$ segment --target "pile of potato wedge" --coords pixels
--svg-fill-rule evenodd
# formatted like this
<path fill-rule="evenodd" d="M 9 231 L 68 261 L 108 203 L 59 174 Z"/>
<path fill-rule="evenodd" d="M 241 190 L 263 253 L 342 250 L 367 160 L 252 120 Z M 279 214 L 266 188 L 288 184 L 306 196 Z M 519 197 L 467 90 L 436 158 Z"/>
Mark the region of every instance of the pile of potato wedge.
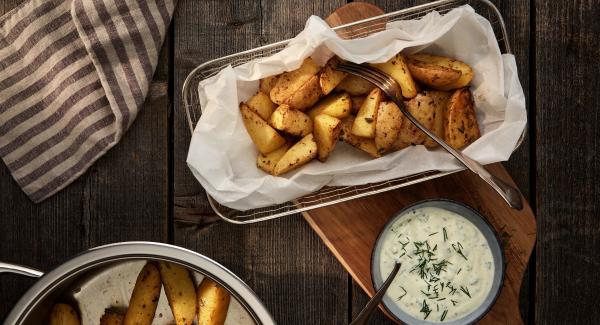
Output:
<path fill-rule="evenodd" d="M 176 325 L 192 325 L 197 318 L 197 325 L 223 325 L 227 316 L 230 299 L 230 293 L 214 281 L 206 276 L 197 288 L 188 270 L 180 265 L 167 262 L 149 262 L 142 269 L 138 275 L 127 309 L 123 312 L 109 307 L 99 321 L 100 325 L 151 325 L 154 319 L 162 287 L 164 287 L 168 302 L 174 317 Z M 49 325 L 81 325 L 80 317 L 73 307 L 68 304 L 58 303 L 53 306 L 49 319 Z"/>
<path fill-rule="evenodd" d="M 258 150 L 257 167 L 277 177 L 301 166 L 316 158 L 324 164 L 340 139 L 375 158 L 412 145 L 424 145 L 431 149 L 439 145 L 405 118 L 397 105 L 388 99 L 382 91 L 364 79 L 335 70 L 335 65 L 340 62 L 340 58 L 334 57 L 323 67 L 318 66 L 311 58 L 307 58 L 298 69 L 260 80 L 260 90 L 247 101 L 240 104 L 240 110 L 246 129 Z M 400 53 L 387 62 L 370 65 L 394 77 L 400 86 L 406 107 L 415 118 L 456 149 L 460 149 L 481 137 L 471 92 L 468 87 L 474 74 L 470 66 L 456 59 L 423 53 L 406 56 Z"/>

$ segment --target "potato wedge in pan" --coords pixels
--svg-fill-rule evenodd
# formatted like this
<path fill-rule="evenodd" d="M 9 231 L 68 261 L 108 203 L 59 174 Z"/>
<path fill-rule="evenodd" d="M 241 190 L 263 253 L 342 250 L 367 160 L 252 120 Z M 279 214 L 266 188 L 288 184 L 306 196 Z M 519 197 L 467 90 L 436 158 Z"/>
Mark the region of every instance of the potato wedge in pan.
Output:
<path fill-rule="evenodd" d="M 376 87 L 371 83 L 362 78 L 353 75 L 349 75 L 343 79 L 341 83 L 334 89 L 341 92 L 346 92 L 353 96 L 364 96 L 368 94 L 368 93 Z"/>
<path fill-rule="evenodd" d="M 195 287 L 189 272 L 185 267 L 175 264 L 167 262 L 159 262 L 160 277 L 165 288 L 165 293 L 167 298 L 177 325 L 191 325 L 196 317 L 197 305 L 197 300 Z"/>
<path fill-rule="evenodd" d="M 263 154 L 267 154 L 275 150 L 284 144 L 286 140 L 264 120 L 256 113 L 245 104 L 241 104 L 240 109 L 245 127 L 252 140 L 259 151 Z"/>
<path fill-rule="evenodd" d="M 313 128 L 313 123 L 309 116 L 298 110 L 292 109 L 288 105 L 284 104 L 278 107 L 272 114 L 269 120 L 269 125 L 276 129 L 295 136 L 304 136 L 312 132 Z"/>
<path fill-rule="evenodd" d="M 425 95 L 431 98 L 432 101 L 435 108 L 434 111 L 434 121 L 431 130 L 441 139 L 445 139 L 444 121 L 446 114 L 446 108 L 447 108 L 449 99 L 452 94 L 451 92 L 430 90 L 429 91 L 425 91 Z M 435 148 L 439 146 L 439 144 L 429 137 L 426 137 L 426 140 L 424 141 L 424 145 L 429 148 Z"/>
<path fill-rule="evenodd" d="M 272 102 L 270 98 L 266 93 L 260 91 L 249 99 L 246 104 L 249 108 L 255 112 L 264 120 L 268 120 L 272 113 L 276 109 L 276 105 Z"/>
<path fill-rule="evenodd" d="M 318 161 L 325 162 L 334 148 L 340 136 L 342 126 L 340 119 L 324 114 L 316 116 L 314 120 L 314 135 L 318 151 Z"/>
<path fill-rule="evenodd" d="M 450 90 L 464 87 L 469 85 L 473 77 L 473 71 L 471 67 L 465 63 L 456 59 L 454 59 L 442 56 L 438 56 L 424 53 L 418 53 L 413 55 L 409 56 L 409 59 L 413 61 L 419 61 L 432 64 L 451 69 L 456 70 L 461 72 L 460 78 L 454 82 L 450 83 L 446 85 L 434 88 L 440 90 Z"/>
<path fill-rule="evenodd" d="M 137 278 L 129 303 L 127 310 L 124 317 L 123 324 L 128 325 L 148 325 L 152 324 L 160 295 L 161 289 L 161 277 L 157 266 L 153 263 L 147 263 L 141 270 Z"/>
<path fill-rule="evenodd" d="M 461 76 L 462 72 L 458 70 L 427 62 L 415 60 L 408 60 L 408 67 L 411 74 L 415 80 L 427 86 L 438 89 L 456 82 Z"/>
<path fill-rule="evenodd" d="M 384 153 L 389 151 L 398 137 L 401 129 L 403 119 L 403 115 L 401 112 L 399 107 L 393 102 L 389 101 L 390 102 L 381 102 L 378 108 L 375 137 L 374 139 L 376 147 L 379 153 Z"/>
<path fill-rule="evenodd" d="M 305 110 L 313 106 L 321 98 L 322 94 L 321 89 L 319 83 L 319 79 L 317 75 L 313 76 L 293 94 L 283 102 L 291 107 L 291 108 L 299 110 Z"/>
<path fill-rule="evenodd" d="M 406 58 L 400 53 L 385 63 L 372 64 L 370 65 L 388 74 L 399 84 L 404 98 L 412 98 L 416 96 L 418 91 L 417 87 L 411 75 L 406 62 Z"/>
<path fill-rule="evenodd" d="M 283 156 L 291 146 L 292 144 L 291 142 L 287 142 L 286 144 L 275 150 L 265 155 L 259 153 L 257 159 L 257 166 L 264 171 L 270 174 L 273 174 L 274 169 L 277 163 Z"/>
<path fill-rule="evenodd" d="M 326 97 L 311 109 L 308 114 L 312 120 L 318 115 L 323 114 L 338 118 L 343 118 L 350 115 L 351 111 L 352 105 L 350 97 L 347 93 L 339 93 L 337 94 L 332 94 Z"/>
<path fill-rule="evenodd" d="M 429 129 L 433 126 L 435 107 L 431 98 L 421 92 L 417 96 L 410 100 L 405 102 L 407 110 L 424 126 Z M 399 138 L 401 142 L 416 145 L 423 144 L 426 138 L 426 134 L 416 127 L 408 118 L 404 118 L 400 132 Z"/>
<path fill-rule="evenodd" d="M 341 61 L 335 56 L 329 60 L 327 64 L 323 68 L 320 74 L 319 81 L 321 89 L 323 94 L 326 95 L 332 92 L 338 84 L 340 84 L 347 75 L 347 73 L 335 70 L 334 67 Z"/>
<path fill-rule="evenodd" d="M 320 67 L 310 58 L 305 59 L 301 66 L 295 70 L 281 74 L 270 91 L 270 96 L 272 101 L 277 104 L 283 104 L 291 97 L 312 78 L 318 74 Z M 316 84 L 319 89 L 318 78 L 317 76 Z"/>
<path fill-rule="evenodd" d="M 470 90 L 467 88 L 462 88 L 455 91 L 449 101 L 444 122 L 445 132 L 445 141 L 451 146 L 456 149 L 460 149 L 468 145 L 480 137 L 480 133 L 474 108 L 474 104 Z"/>
<path fill-rule="evenodd" d="M 377 117 L 377 113 L 382 97 L 382 91 L 378 88 L 376 88 L 371 91 L 362 104 L 357 115 L 352 128 L 352 133 L 357 136 L 368 138 L 375 138 L 375 130 Z"/>
<path fill-rule="evenodd" d="M 343 141 L 365 152 L 374 158 L 382 157 L 381 156 L 376 147 L 374 139 L 366 138 L 357 136 L 352 133 L 352 129 L 355 121 L 355 117 L 351 115 L 342 120 L 342 129 L 340 137 Z"/>
<path fill-rule="evenodd" d="M 107 311 L 106 311 L 104 315 L 101 317 L 100 321 L 100 325 L 120 325 L 124 324 L 124 315 L 115 312 Z"/>
<path fill-rule="evenodd" d="M 279 75 L 273 75 L 275 76 L 266 77 L 262 79 L 260 79 L 259 84 L 259 90 L 264 93 L 268 95 L 275 85 L 279 77 Z"/>
<path fill-rule="evenodd" d="M 277 163 L 273 171 L 273 175 L 277 176 L 295 169 L 309 162 L 317 156 L 317 143 L 315 142 L 313 134 L 311 133 L 292 146 L 280 159 Z"/>
<path fill-rule="evenodd" d="M 209 278 L 205 277 L 197 290 L 198 306 L 198 325 L 223 325 L 225 322 L 231 297 L 228 291 L 217 283 Z"/>
<path fill-rule="evenodd" d="M 59 303 L 54 305 L 51 311 L 49 318 L 48 325 L 77 325 L 81 324 L 79 315 L 75 309 L 70 305 L 62 303 Z"/>
<path fill-rule="evenodd" d="M 352 103 L 352 110 L 351 108 L 352 114 L 356 115 L 360 109 L 360 108 L 362 105 L 362 104 L 366 98 L 366 96 L 353 96 L 351 97 Z"/>

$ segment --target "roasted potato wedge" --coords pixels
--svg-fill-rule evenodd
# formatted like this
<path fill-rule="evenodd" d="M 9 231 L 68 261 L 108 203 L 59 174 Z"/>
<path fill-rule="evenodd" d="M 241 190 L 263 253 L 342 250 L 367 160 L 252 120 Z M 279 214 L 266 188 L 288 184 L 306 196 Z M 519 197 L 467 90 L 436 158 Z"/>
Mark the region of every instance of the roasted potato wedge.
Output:
<path fill-rule="evenodd" d="M 101 317 L 100 321 L 100 325 L 120 325 L 124 324 L 124 315 L 117 313 L 109 311 L 106 311 L 104 315 Z"/>
<path fill-rule="evenodd" d="M 129 303 L 123 322 L 126 325 L 151 325 L 154 318 L 157 307 L 161 289 L 161 277 L 158 269 L 154 263 L 148 263 L 143 267 L 138 275 Z"/>
<path fill-rule="evenodd" d="M 270 99 L 270 97 L 265 93 L 259 91 L 258 93 L 249 99 L 246 103 L 246 105 L 260 116 L 264 120 L 268 120 L 274 110 L 275 110 L 276 106 Z"/>
<path fill-rule="evenodd" d="M 253 111 L 245 104 L 241 104 L 240 109 L 245 126 L 248 133 L 258 149 L 263 155 L 273 151 L 281 146 L 285 143 L 285 139 L 263 119 L 259 115 Z"/>
<path fill-rule="evenodd" d="M 462 73 L 461 71 L 446 67 L 431 63 L 415 60 L 408 60 L 408 68 L 413 78 L 424 85 L 437 89 L 446 86 L 455 82 L 461 77 Z"/>
<path fill-rule="evenodd" d="M 348 75 L 342 81 L 335 89 L 341 92 L 346 92 L 353 96 L 364 96 L 368 94 L 375 86 L 371 83 L 362 78 L 352 75 Z"/>
<path fill-rule="evenodd" d="M 376 88 L 371 91 L 362 104 L 357 115 L 352 128 L 352 133 L 357 136 L 368 138 L 375 138 L 375 130 L 377 117 L 377 113 L 382 96 L 382 91 L 378 88 Z"/>
<path fill-rule="evenodd" d="M 269 124 L 276 129 L 295 136 L 304 136 L 312 132 L 313 127 L 313 123 L 309 116 L 298 110 L 290 108 L 290 106 L 285 104 L 281 105 L 274 111 L 269 120 Z"/>
<path fill-rule="evenodd" d="M 74 308 L 67 304 L 59 303 L 54 305 L 51 311 L 49 319 L 49 325 L 80 325 L 80 318 L 78 314 Z"/>
<path fill-rule="evenodd" d="M 290 106 L 291 108 L 299 110 L 304 110 L 313 106 L 321 98 L 322 94 L 321 89 L 319 85 L 319 79 L 316 75 L 311 78 L 291 96 L 286 99 L 284 103 Z"/>
<path fill-rule="evenodd" d="M 434 108 L 434 121 L 431 129 L 440 139 L 444 139 L 445 135 L 444 128 L 444 121 L 446 114 L 446 110 L 450 97 L 452 94 L 451 92 L 430 90 L 425 92 L 426 96 L 430 97 L 433 102 Z M 440 146 L 431 138 L 427 136 L 425 142 L 424 140 L 424 145 L 429 148 L 434 148 Z"/>
<path fill-rule="evenodd" d="M 399 84 L 404 98 L 412 98 L 416 96 L 418 91 L 415 83 L 411 75 L 406 62 L 406 58 L 401 54 L 399 53 L 387 62 L 383 63 L 375 64 L 370 65 L 390 75 Z"/>
<path fill-rule="evenodd" d="M 273 171 L 277 163 L 283 156 L 291 146 L 291 143 L 288 142 L 279 148 L 265 155 L 259 153 L 257 159 L 257 166 L 264 171 L 270 174 L 273 174 Z"/>
<path fill-rule="evenodd" d="M 408 58 L 413 61 L 419 61 L 432 64 L 438 65 L 442 67 L 448 68 L 460 71 L 461 75 L 459 79 L 453 82 L 446 85 L 434 88 L 441 90 L 450 90 L 464 87 L 468 85 L 471 81 L 473 77 L 473 71 L 471 67 L 467 64 L 461 61 L 443 56 L 439 56 L 423 53 L 419 53 L 412 55 Z"/>
<path fill-rule="evenodd" d="M 260 79 L 259 83 L 259 87 L 260 91 L 268 95 L 275 85 L 279 77 L 279 75 L 273 75 L 275 76 L 266 77 L 262 79 Z"/>
<path fill-rule="evenodd" d="M 198 305 L 199 309 L 198 312 L 198 325 L 223 325 L 226 319 L 230 300 L 230 296 L 229 292 L 214 281 L 207 277 L 205 277 L 197 290 Z"/>
<path fill-rule="evenodd" d="M 381 102 L 378 108 L 375 132 L 375 137 L 374 139 L 376 147 L 379 153 L 384 153 L 390 150 L 398 137 L 401 128 L 403 117 L 399 107 L 393 102 L 389 101 L 390 102 Z"/>
<path fill-rule="evenodd" d="M 474 105 L 471 93 L 468 88 L 462 88 L 455 91 L 449 101 L 446 113 L 445 123 L 445 141 L 451 146 L 456 149 L 460 149 L 468 145 L 480 137 L 480 132 L 475 112 Z"/>
<path fill-rule="evenodd" d="M 286 72 L 280 75 L 270 92 L 270 96 L 272 101 L 277 104 L 283 104 L 312 78 L 319 72 L 320 68 L 310 57 L 306 59 L 298 69 L 288 72 Z M 316 86 L 320 89 L 317 76 Z"/>
<path fill-rule="evenodd" d="M 347 75 L 347 73 L 333 69 L 341 61 L 336 57 L 332 57 L 328 62 L 323 68 L 321 72 L 319 81 L 321 89 L 323 94 L 326 95 L 333 91 L 337 85 L 339 85 L 342 81 Z"/>
<path fill-rule="evenodd" d="M 189 272 L 185 267 L 175 264 L 167 262 L 160 262 L 159 265 L 160 274 L 167 298 L 177 325 L 188 325 L 192 324 L 195 318 L 197 309 L 197 302 L 196 291 Z"/>
<path fill-rule="evenodd" d="M 428 129 L 431 129 L 433 124 L 434 118 L 435 107 L 431 98 L 424 94 L 422 92 L 409 101 L 405 102 L 406 107 L 411 114 Z M 419 130 L 408 118 L 404 118 L 400 132 L 399 139 L 400 143 L 404 143 L 416 145 L 423 144 L 426 138 L 426 134 Z"/>
<path fill-rule="evenodd" d="M 347 93 L 340 93 L 338 94 L 332 94 L 328 96 L 322 100 L 309 111 L 308 110 L 308 114 L 312 120 L 318 115 L 322 114 L 326 114 L 333 117 L 339 118 L 343 118 L 350 115 L 351 107 L 352 105 L 350 97 Z"/>
<path fill-rule="evenodd" d="M 366 138 L 357 136 L 352 133 L 352 129 L 354 124 L 355 117 L 351 115 L 342 120 L 342 129 L 340 137 L 345 142 L 367 153 L 371 156 L 375 158 L 381 157 L 381 155 L 378 151 L 376 147 L 374 139 Z"/>
<path fill-rule="evenodd" d="M 312 133 L 307 135 L 289 149 L 277 163 L 273 171 L 273 175 L 278 176 L 297 168 L 309 162 L 317 156 L 317 144 Z"/>
<path fill-rule="evenodd" d="M 360 109 L 360 108 L 362 105 L 362 104 L 366 98 L 366 96 L 353 96 L 351 97 L 352 103 L 352 114 L 354 114 L 356 115 Z"/>
<path fill-rule="evenodd" d="M 314 136 L 317 144 L 318 152 L 318 161 L 325 162 L 334 148 L 339 138 L 342 126 L 340 119 L 324 114 L 316 116 L 314 120 Z"/>

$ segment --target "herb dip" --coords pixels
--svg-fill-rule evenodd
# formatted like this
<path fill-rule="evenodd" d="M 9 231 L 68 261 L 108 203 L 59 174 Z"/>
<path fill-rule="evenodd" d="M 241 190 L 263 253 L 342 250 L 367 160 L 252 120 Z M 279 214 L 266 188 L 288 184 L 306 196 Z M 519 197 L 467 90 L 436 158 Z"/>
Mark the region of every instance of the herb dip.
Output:
<path fill-rule="evenodd" d="M 433 207 L 425 207 L 409 211 L 402 216 L 381 236 L 382 245 L 380 263 L 381 277 L 386 280 L 398 259 L 403 265 L 386 293 L 401 310 L 416 318 L 434 322 L 442 322 L 456 320 L 472 312 L 483 303 L 491 289 L 494 275 L 494 262 L 488 242 L 478 228 L 465 218 L 458 214 L 444 209 Z"/>

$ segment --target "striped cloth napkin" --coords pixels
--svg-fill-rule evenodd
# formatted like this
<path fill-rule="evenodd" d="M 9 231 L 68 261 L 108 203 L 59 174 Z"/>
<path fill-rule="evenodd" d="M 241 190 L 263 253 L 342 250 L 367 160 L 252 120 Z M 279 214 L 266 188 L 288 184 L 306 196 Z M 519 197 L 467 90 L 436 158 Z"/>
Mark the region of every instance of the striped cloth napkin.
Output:
<path fill-rule="evenodd" d="M 117 143 L 132 123 L 143 104 L 156 66 L 160 49 L 173 13 L 176 0 L 28 0 L 0 19 L 0 155 L 21 188 L 35 202 L 39 202 L 59 191 L 85 172 L 91 164 Z"/>

